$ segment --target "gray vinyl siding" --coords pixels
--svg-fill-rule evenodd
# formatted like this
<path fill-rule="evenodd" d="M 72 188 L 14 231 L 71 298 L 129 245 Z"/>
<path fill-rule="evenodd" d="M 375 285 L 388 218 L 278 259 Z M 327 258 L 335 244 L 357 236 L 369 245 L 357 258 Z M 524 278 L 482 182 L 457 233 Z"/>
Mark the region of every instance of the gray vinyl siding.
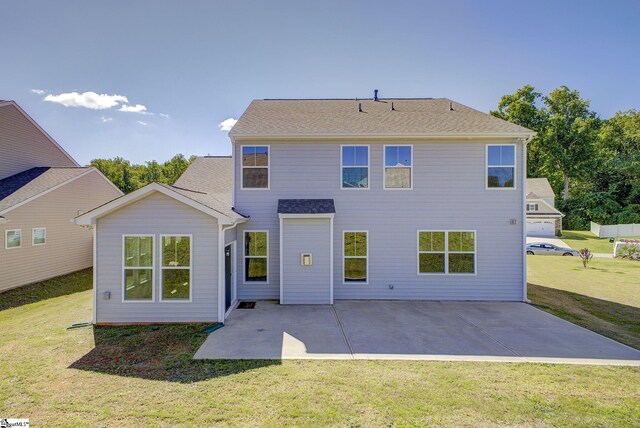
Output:
<path fill-rule="evenodd" d="M 159 193 L 154 193 L 99 219 L 97 223 L 97 323 L 176 322 L 213 322 L 217 321 L 218 247 L 218 225 L 215 219 L 197 210 Z M 159 266 L 160 260 L 158 256 L 160 234 L 192 234 L 192 302 L 160 302 Z M 122 234 L 155 234 L 155 266 L 154 273 L 155 301 L 142 303 L 122 301 L 123 278 L 122 259 Z M 104 291 L 111 291 L 111 300 L 103 300 L 102 296 Z"/>
<path fill-rule="evenodd" d="M 283 297 L 281 303 L 286 304 L 330 304 L 330 219 L 283 219 Z M 312 253 L 312 266 L 301 266 L 300 261 L 301 253 Z"/>
<path fill-rule="evenodd" d="M 235 174 L 235 207 L 252 218 L 248 223 L 238 227 L 238 234 L 247 229 L 269 230 L 269 284 L 238 284 L 238 296 L 247 299 L 279 298 L 279 219 L 276 211 L 278 198 L 334 198 L 336 209 L 334 224 L 334 299 L 519 300 L 523 300 L 523 190 L 522 171 L 524 151 L 520 142 L 516 147 L 516 190 L 486 189 L 485 148 L 488 143 L 505 144 L 504 140 L 498 142 L 484 141 L 435 141 L 413 142 L 413 190 L 383 190 L 383 142 L 270 142 L 270 190 L 241 190 L 241 145 L 266 144 L 238 142 L 234 144 Z M 476 230 L 477 254 L 476 275 L 417 275 L 417 230 L 431 230 Z M 369 230 L 369 284 L 343 284 L 342 233 L 346 230 Z M 340 185 L 340 144 L 370 144 L 369 190 L 341 190 Z M 242 254 L 238 253 L 238 259 L 242 264 Z M 516 225 L 509 224 L 512 219 L 517 221 Z M 404 144 L 396 141 L 386 144 Z"/>
<path fill-rule="evenodd" d="M 13 105 L 8 105 L 0 108 L 0 179 L 13 175 L 34 167 L 42 167 L 46 166 L 53 167 L 77 166 L 28 119 Z"/>
<path fill-rule="evenodd" d="M 225 241 L 225 246 L 237 240 L 237 230 L 236 228 L 233 228 L 229 229 L 224 232 L 225 236 L 224 243 Z"/>
<path fill-rule="evenodd" d="M 80 212 L 86 212 L 121 195 L 114 187 L 95 171 L 93 171 L 4 214 L 10 222 L 0 225 L 1 242 L 0 247 L 0 290 L 8 289 L 72 272 L 92 266 L 92 232 L 86 228 L 80 227 L 72 223 L 72 219 Z M 22 229 L 22 248 L 5 249 L 4 232 L 8 229 Z M 32 246 L 32 228 L 46 227 L 46 244 L 38 246 Z"/>

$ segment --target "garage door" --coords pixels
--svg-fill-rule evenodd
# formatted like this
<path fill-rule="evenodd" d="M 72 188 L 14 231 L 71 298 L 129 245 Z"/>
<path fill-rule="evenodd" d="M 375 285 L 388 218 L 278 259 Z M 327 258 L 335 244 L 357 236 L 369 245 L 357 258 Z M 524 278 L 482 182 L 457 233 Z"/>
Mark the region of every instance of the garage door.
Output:
<path fill-rule="evenodd" d="M 538 221 L 527 221 L 527 236 L 555 236 L 555 227 L 553 221 L 547 221 L 542 220 Z"/>

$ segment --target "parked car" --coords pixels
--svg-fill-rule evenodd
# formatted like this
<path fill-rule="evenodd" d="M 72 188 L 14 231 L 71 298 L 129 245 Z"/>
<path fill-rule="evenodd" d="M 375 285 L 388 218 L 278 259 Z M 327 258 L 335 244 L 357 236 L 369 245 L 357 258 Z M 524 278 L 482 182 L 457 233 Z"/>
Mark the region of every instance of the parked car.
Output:
<path fill-rule="evenodd" d="M 560 247 L 552 244 L 546 243 L 533 243 L 531 244 L 527 244 L 526 251 L 527 255 L 542 255 L 565 256 L 579 256 L 579 251 L 570 248 Z"/>

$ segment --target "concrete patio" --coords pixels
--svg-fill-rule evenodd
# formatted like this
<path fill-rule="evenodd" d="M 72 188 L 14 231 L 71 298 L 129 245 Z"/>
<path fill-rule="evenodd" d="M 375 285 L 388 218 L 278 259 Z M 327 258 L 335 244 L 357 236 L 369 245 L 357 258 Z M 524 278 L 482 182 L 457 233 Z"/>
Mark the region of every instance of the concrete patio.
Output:
<path fill-rule="evenodd" d="M 468 361 L 535 362 L 581 364 L 607 364 L 640 366 L 640 351 L 634 349 L 558 318 L 524 303 L 508 302 L 342 301 L 338 301 L 333 305 L 281 305 L 271 301 L 258 301 L 254 309 L 236 309 L 230 315 L 224 327 L 211 334 L 195 355 L 195 359 L 378 359 Z"/>

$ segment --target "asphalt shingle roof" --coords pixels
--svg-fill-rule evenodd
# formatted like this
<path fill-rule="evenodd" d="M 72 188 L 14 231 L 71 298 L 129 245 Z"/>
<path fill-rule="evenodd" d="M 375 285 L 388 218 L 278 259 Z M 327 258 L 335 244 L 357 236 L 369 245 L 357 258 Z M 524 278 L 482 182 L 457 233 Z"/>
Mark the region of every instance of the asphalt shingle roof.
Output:
<path fill-rule="evenodd" d="M 526 193 L 528 198 L 530 193 L 534 194 L 530 197 L 541 197 L 539 198 L 555 197 L 554 193 L 547 178 L 526 178 Z"/>
<path fill-rule="evenodd" d="M 467 134 L 533 134 L 533 131 L 444 98 L 427 98 L 423 99 L 380 99 L 379 101 L 350 99 L 298 100 L 255 100 L 251 103 L 230 132 L 231 137 L 258 135 L 298 135 L 302 136 L 325 135 L 378 135 L 411 134 L 419 135 L 440 134 L 462 135 Z M 363 109 L 359 112 L 359 104 Z"/>
<path fill-rule="evenodd" d="M 67 181 L 84 173 L 92 167 L 36 167 L 0 180 L 0 212 Z"/>
<path fill-rule="evenodd" d="M 320 214 L 335 213 L 334 199 L 279 199 L 277 212 L 280 214 Z"/>
<path fill-rule="evenodd" d="M 208 156 L 197 158 L 172 186 L 164 185 L 184 196 L 222 213 L 232 218 L 247 217 L 235 211 L 232 206 L 232 198 L 233 162 L 230 156 Z"/>

